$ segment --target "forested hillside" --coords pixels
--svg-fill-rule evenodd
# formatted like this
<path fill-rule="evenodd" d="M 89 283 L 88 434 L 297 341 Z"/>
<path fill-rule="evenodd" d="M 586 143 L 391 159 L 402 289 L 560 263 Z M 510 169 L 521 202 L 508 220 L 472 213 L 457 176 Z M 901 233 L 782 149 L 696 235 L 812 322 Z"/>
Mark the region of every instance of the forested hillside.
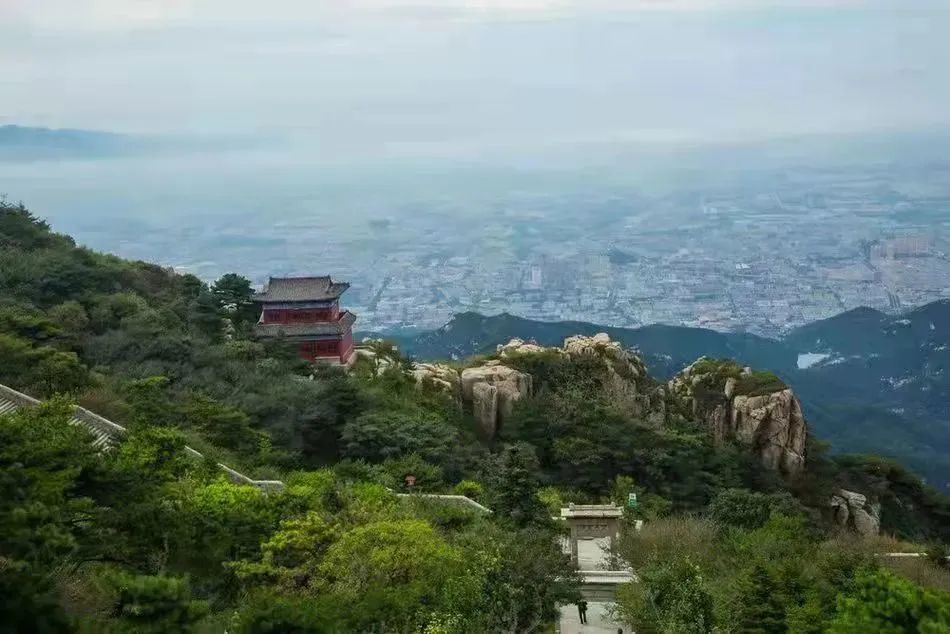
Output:
<path fill-rule="evenodd" d="M 950 626 L 950 574 L 926 558 L 889 560 L 875 553 L 907 549 L 940 553 L 950 530 L 949 503 L 894 463 L 874 458 L 828 458 L 819 443 L 809 441 L 804 472 L 776 473 L 737 439 L 720 440 L 678 404 L 652 398 L 663 385 L 645 373 L 553 351 L 521 352 L 502 361 L 534 379 L 534 389 L 512 406 L 497 433 L 486 435 L 471 405 L 429 380 L 417 380 L 410 362 L 388 343 L 379 342 L 349 371 L 312 366 L 289 354 L 279 341 L 263 344 L 250 334 L 256 316 L 247 279 L 230 273 L 209 286 L 195 277 L 90 251 L 54 232 L 22 206 L 2 203 L 0 218 L 0 382 L 50 402 L 0 418 L 0 590 L 0 622 L 11 631 L 246 632 L 550 632 L 559 606 L 579 599 L 578 579 L 558 543 L 560 527 L 550 518 L 567 502 L 624 502 L 635 491 L 641 504 L 625 511 L 625 536 L 618 554 L 643 580 L 620 591 L 617 609 L 641 631 L 687 632 L 744 631 L 767 622 L 766 631 L 873 631 L 889 623 L 908 631 L 939 631 Z M 841 487 L 864 492 L 881 510 L 882 537 L 860 540 L 829 517 L 828 498 Z M 130 437 L 109 452 L 95 452 L 82 429 L 65 424 L 73 402 L 127 426 Z M 287 488 L 270 494 L 226 480 L 212 462 L 219 459 L 259 478 L 280 478 Z M 463 494 L 492 508 L 491 514 L 418 496 L 396 497 L 408 489 L 406 475 L 414 476 L 413 491 Z M 750 398 L 773 387 L 770 375 L 739 375 L 739 391 Z M 186 443 L 205 452 L 209 461 L 193 461 L 181 450 Z M 462 362 L 459 367 L 495 368 L 485 358 Z M 641 534 L 631 529 L 636 519 L 647 522 Z"/>

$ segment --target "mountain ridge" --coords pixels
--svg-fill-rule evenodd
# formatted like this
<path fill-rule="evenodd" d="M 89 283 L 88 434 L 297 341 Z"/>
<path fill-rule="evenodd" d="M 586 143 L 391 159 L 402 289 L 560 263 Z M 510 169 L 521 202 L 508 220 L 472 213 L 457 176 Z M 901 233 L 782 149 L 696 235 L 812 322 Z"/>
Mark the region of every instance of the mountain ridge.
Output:
<path fill-rule="evenodd" d="M 443 328 L 419 333 L 392 331 L 378 334 L 397 342 L 405 353 L 421 359 L 460 359 L 489 352 L 513 338 L 536 341 L 540 345 L 559 345 L 569 335 L 606 333 L 613 339 L 638 350 L 651 373 L 668 379 L 699 357 L 731 358 L 750 366 L 773 371 L 794 388 L 801 398 L 809 419 L 820 436 L 830 441 L 836 451 L 880 453 L 906 463 L 940 489 L 950 489 L 950 440 L 950 377 L 946 370 L 950 363 L 950 308 L 950 300 L 938 300 L 892 316 L 865 306 L 798 327 L 780 340 L 744 333 L 726 333 L 707 329 L 657 324 L 634 328 L 609 327 L 587 322 L 542 322 L 504 313 L 490 317 L 473 312 L 458 313 Z M 821 359 L 805 369 L 797 366 L 799 354 L 820 353 Z"/>

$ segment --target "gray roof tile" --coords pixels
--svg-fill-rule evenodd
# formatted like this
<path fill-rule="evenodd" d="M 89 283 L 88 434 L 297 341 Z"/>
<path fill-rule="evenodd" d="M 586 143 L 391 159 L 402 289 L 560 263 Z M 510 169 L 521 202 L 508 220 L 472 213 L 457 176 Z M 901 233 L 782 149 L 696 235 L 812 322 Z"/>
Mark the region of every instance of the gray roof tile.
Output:
<path fill-rule="evenodd" d="M 255 295 L 256 301 L 265 302 L 324 301 L 339 298 L 349 287 L 349 283 L 333 282 L 330 276 L 321 276 L 319 277 L 311 277 L 271 278 L 264 292 Z"/>
<path fill-rule="evenodd" d="M 274 337 L 281 335 L 288 337 L 339 335 L 346 333 L 352 326 L 356 319 L 356 315 L 348 311 L 343 311 L 339 320 L 334 322 L 324 322 L 304 324 L 259 324 L 255 325 L 255 331 L 259 336 Z"/>

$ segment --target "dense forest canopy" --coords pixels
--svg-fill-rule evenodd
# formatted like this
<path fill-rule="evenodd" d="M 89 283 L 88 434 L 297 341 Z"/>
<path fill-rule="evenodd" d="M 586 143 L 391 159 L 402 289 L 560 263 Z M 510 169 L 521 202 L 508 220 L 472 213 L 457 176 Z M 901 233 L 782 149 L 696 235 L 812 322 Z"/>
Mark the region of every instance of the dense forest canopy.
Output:
<path fill-rule="evenodd" d="M 362 358 L 349 372 L 305 363 L 278 341 L 256 341 L 251 327 L 257 318 L 248 279 L 229 273 L 210 285 L 191 275 L 90 251 L 54 231 L 21 205 L 0 204 L 0 382 L 48 401 L 0 418 L 0 583 L 4 596 L 0 621 L 15 631 L 289 632 L 423 632 L 548 631 L 560 605 L 579 599 L 579 581 L 558 543 L 560 528 L 551 518 L 566 503 L 622 502 L 635 491 L 641 504 L 625 511 L 624 523 L 646 520 L 643 532 L 627 531 L 617 554 L 642 577 L 618 594 L 618 614 L 644 631 L 872 631 L 893 623 L 898 631 L 943 631 L 950 626 L 950 578 L 940 557 L 888 561 L 874 553 L 904 549 L 940 551 L 950 532 L 950 504 L 897 464 L 868 456 L 827 457 L 820 443 L 812 440 L 805 473 L 791 481 L 765 469 L 738 445 L 713 443 L 706 430 L 684 416 L 658 424 L 636 414 L 595 365 L 544 353 L 515 361 L 537 379 L 535 394 L 517 404 L 497 439 L 479 437 L 471 412 L 443 392 L 416 381 L 407 370 L 412 363 L 386 342 L 373 342 L 374 353 L 395 360 L 384 368 Z M 832 490 L 844 486 L 866 492 L 881 504 L 885 538 L 863 541 L 836 532 L 822 510 Z M 96 452 L 82 429 L 65 424 L 75 402 L 129 428 L 129 437 L 110 452 Z M 222 461 L 258 478 L 281 478 L 287 488 L 269 493 L 229 482 L 213 464 Z M 492 508 L 492 514 L 416 496 L 396 497 L 415 475 L 414 491 L 463 494 Z M 757 374 L 747 387 L 752 394 L 775 381 Z M 187 444 L 204 452 L 207 461 L 191 460 L 181 449 Z"/>

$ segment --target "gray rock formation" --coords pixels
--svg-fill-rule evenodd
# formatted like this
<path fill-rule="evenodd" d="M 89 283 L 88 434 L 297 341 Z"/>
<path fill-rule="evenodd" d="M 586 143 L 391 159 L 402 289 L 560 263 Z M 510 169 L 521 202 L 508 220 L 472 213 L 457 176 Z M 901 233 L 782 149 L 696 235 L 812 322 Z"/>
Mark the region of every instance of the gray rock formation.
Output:
<path fill-rule="evenodd" d="M 459 373 L 456 369 L 450 366 L 442 364 L 417 363 L 413 365 L 412 374 L 418 385 L 431 385 L 448 393 L 457 399 L 461 399 L 461 383 Z"/>
<path fill-rule="evenodd" d="M 602 358 L 612 372 L 631 382 L 635 382 L 647 375 L 646 368 L 639 356 L 622 346 L 620 342 L 612 341 L 607 333 L 600 333 L 590 337 L 579 335 L 566 338 L 562 350 L 571 357 L 590 356 L 597 356 Z"/>
<path fill-rule="evenodd" d="M 532 376 L 504 365 L 499 361 L 489 361 L 486 365 L 464 369 L 460 376 L 462 400 L 472 404 L 473 413 L 480 430 L 487 436 L 493 436 L 504 421 L 505 417 L 510 416 L 515 402 L 531 395 L 533 384 Z"/>
<path fill-rule="evenodd" d="M 765 466 L 787 475 L 794 475 L 803 471 L 805 460 L 805 444 L 807 436 L 807 428 L 799 400 L 790 389 L 759 396 L 737 396 L 733 398 L 728 429 L 740 440 L 754 447 Z"/>
<path fill-rule="evenodd" d="M 551 350 L 562 352 L 559 348 L 548 348 L 537 344 L 533 342 L 527 342 L 518 338 L 513 338 L 508 343 L 498 345 L 496 349 L 500 358 L 505 359 L 518 354 L 533 354 L 540 353 Z"/>
<path fill-rule="evenodd" d="M 851 491 L 840 489 L 832 497 L 829 504 L 833 515 L 833 519 L 836 525 L 843 529 L 852 530 L 865 537 L 875 536 L 879 534 L 880 526 L 880 504 L 870 504 L 865 495 Z"/>
<path fill-rule="evenodd" d="M 791 389 L 782 387 L 766 394 L 739 394 L 742 379 L 752 374 L 750 368 L 738 369 L 723 365 L 729 372 L 717 373 L 708 368 L 716 363 L 701 358 L 686 368 L 668 383 L 667 390 L 683 415 L 703 422 L 717 442 L 737 440 L 750 447 L 765 466 L 788 476 L 796 475 L 804 469 L 807 428 L 800 402 Z"/>
<path fill-rule="evenodd" d="M 514 339 L 497 347 L 499 356 L 510 363 L 519 356 L 542 353 L 561 355 L 572 360 L 593 359 L 602 362 L 606 373 L 603 387 L 608 397 L 620 406 L 628 409 L 632 415 L 645 418 L 659 425 L 665 420 L 665 392 L 649 376 L 645 365 L 640 357 L 633 351 L 624 347 L 620 342 L 614 341 L 604 332 L 592 336 L 578 335 L 567 337 L 561 347 L 545 347 L 518 339 Z"/>

